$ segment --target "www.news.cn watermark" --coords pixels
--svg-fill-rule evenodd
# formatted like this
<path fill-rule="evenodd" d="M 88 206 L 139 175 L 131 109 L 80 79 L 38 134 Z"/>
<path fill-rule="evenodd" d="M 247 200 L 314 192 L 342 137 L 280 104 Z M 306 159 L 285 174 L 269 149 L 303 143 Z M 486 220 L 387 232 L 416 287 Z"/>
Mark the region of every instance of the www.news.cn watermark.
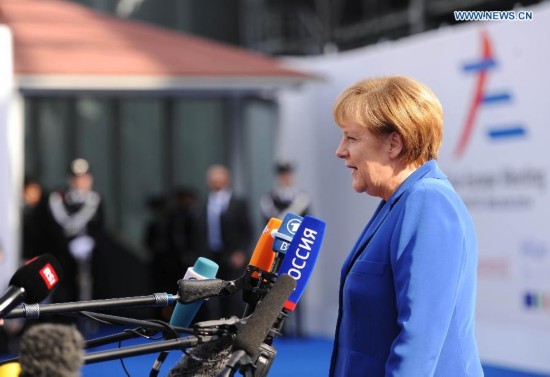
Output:
<path fill-rule="evenodd" d="M 455 21 L 532 21 L 534 18 L 533 11 L 515 11 L 512 10 L 508 11 L 454 11 L 454 15 Z"/>

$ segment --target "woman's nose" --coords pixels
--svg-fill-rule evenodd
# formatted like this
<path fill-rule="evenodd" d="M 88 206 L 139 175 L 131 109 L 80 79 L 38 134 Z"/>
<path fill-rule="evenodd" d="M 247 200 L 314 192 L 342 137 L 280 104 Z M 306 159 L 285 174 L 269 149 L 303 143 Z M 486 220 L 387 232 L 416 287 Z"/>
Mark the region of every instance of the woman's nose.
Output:
<path fill-rule="evenodd" d="M 344 158 L 347 156 L 347 152 L 343 144 L 344 144 L 342 139 L 338 146 L 336 150 L 336 156 L 339 158 Z"/>

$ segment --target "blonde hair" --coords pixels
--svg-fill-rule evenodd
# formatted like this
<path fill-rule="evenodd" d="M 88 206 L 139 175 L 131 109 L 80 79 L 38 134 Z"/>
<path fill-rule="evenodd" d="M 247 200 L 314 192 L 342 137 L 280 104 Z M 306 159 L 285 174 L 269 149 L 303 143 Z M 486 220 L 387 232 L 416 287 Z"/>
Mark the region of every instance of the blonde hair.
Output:
<path fill-rule="evenodd" d="M 354 121 L 365 127 L 376 136 L 388 135 L 395 131 L 403 138 L 403 148 L 401 158 L 403 162 L 408 163 L 422 164 L 431 159 L 437 159 L 443 136 L 443 112 L 441 104 L 436 96 L 428 87 L 413 79 L 402 76 L 389 76 L 365 79 L 355 83 L 342 92 L 336 100 L 333 110 L 334 120 L 341 128 L 345 121 Z"/>

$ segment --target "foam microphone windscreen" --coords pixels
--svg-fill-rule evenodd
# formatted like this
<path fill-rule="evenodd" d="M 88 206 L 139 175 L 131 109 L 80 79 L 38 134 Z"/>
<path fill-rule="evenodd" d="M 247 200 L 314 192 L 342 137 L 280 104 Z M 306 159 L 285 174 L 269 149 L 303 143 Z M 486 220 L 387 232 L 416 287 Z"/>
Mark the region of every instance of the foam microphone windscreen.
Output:
<path fill-rule="evenodd" d="M 234 349 L 242 349 L 255 359 L 260 350 L 261 345 L 272 328 L 282 309 L 284 304 L 296 286 L 296 280 L 287 274 L 282 274 L 277 279 L 275 283 L 263 299 L 257 306 L 255 311 L 248 319 L 245 324 L 239 326 L 235 342 Z"/>
<path fill-rule="evenodd" d="M 21 373 L 20 377 L 71 377 L 80 376 L 80 369 L 84 362 L 84 339 L 78 330 L 73 325 L 67 325 L 48 323 L 33 325 L 22 335 L 20 343 L 19 360 L 21 367 Z"/>
<path fill-rule="evenodd" d="M 236 338 L 228 337 L 206 343 L 195 347 L 172 368 L 168 377 L 215 377 L 223 370 L 235 350 L 245 350 L 253 359 L 257 356 L 263 343 L 281 311 L 285 302 L 296 286 L 296 281 L 288 275 L 282 274 L 277 280 L 253 313 L 244 324 L 238 326 Z"/>
<path fill-rule="evenodd" d="M 40 302 L 47 298 L 50 293 L 58 286 L 62 278 L 62 272 L 61 267 L 57 259 L 50 254 L 44 254 L 27 261 L 22 267 L 17 270 L 10 280 L 9 285 L 13 286 L 25 288 L 24 298 L 24 302 L 28 304 L 32 304 Z"/>
<path fill-rule="evenodd" d="M 182 357 L 174 367 L 169 372 L 168 377 L 215 377 L 223 370 L 232 353 L 233 338 L 229 337 L 225 337 L 220 339 L 212 341 L 196 346 L 189 351 L 189 355 Z"/>

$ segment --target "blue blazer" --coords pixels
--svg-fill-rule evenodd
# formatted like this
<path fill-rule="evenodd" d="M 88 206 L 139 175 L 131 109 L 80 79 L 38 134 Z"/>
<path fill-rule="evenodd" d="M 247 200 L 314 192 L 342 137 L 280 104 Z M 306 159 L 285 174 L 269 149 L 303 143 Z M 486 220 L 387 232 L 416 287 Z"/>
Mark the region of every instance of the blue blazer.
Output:
<path fill-rule="evenodd" d="M 432 376 L 450 377 L 483 376 L 474 331 L 477 273 L 477 239 L 472 221 L 466 207 L 434 160 L 424 164 L 410 175 L 393 194 L 388 201 L 382 201 L 353 248 L 342 268 L 341 276 L 338 318 L 330 371 L 332 377 L 379 376 L 427 377 Z"/>

